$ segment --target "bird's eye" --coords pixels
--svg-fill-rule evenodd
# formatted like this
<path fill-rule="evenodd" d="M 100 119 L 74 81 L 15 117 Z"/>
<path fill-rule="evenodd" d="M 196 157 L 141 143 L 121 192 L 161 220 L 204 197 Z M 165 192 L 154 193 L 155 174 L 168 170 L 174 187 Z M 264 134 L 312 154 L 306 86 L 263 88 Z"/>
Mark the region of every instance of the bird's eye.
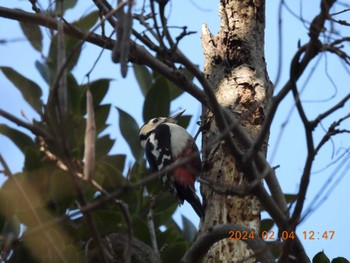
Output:
<path fill-rule="evenodd" d="M 153 119 L 152 123 L 156 123 L 160 120 L 158 118 L 154 118 L 156 119 Z"/>

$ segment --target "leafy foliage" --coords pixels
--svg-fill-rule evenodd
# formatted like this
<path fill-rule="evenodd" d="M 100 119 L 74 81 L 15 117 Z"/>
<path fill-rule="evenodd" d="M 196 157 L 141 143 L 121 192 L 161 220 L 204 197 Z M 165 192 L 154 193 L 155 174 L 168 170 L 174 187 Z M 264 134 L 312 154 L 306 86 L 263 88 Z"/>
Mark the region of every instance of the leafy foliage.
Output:
<path fill-rule="evenodd" d="M 6 136 L 14 143 L 15 143 L 18 148 L 25 154 L 28 148 L 34 148 L 35 146 L 33 141 L 29 136 L 24 133 L 19 131 L 19 130 L 12 128 L 5 124 L 0 124 L 0 133 L 5 136 Z"/>
<path fill-rule="evenodd" d="M 140 161 L 143 155 L 143 150 L 139 142 L 139 129 L 137 124 L 133 117 L 131 116 L 126 112 L 118 108 L 117 109 L 119 113 L 119 124 L 121 132 L 124 138 L 128 143 L 134 157 L 136 161 Z"/>
<path fill-rule="evenodd" d="M 312 260 L 312 263 L 347 263 L 349 262 L 346 258 L 342 257 L 333 258 L 331 262 L 330 260 L 324 252 L 325 251 L 321 251 L 314 256 Z"/>
<path fill-rule="evenodd" d="M 112 203 L 104 201 L 105 195 L 99 189 L 86 182 L 81 182 L 83 195 L 89 204 L 103 203 L 92 212 L 99 233 L 102 237 L 117 232 L 126 232 L 130 227 L 136 237 L 151 246 L 150 231 L 147 224 L 147 214 L 152 210 L 158 243 L 163 248 L 162 259 L 166 262 L 178 262 L 195 236 L 197 230 L 188 219 L 183 217 L 184 230 L 171 217 L 177 207 L 177 202 L 174 197 L 165 191 L 158 180 L 132 190 L 125 190 L 124 186 L 146 178 L 151 172 L 147 167 L 139 141 L 139 125 L 131 115 L 119 108 L 119 127 L 133 154 L 135 162 L 130 169 L 126 169 L 126 156 L 121 154 L 110 154 L 115 142 L 105 131 L 108 126 L 107 119 L 111 110 L 111 105 L 102 103 L 108 91 L 111 79 L 99 79 L 80 85 L 71 72 L 80 58 L 81 48 L 79 40 L 65 36 L 68 63 L 66 64 L 67 76 L 67 117 L 64 123 L 60 117 L 59 105 L 55 93 L 57 78 L 60 70 L 57 66 L 57 34 L 52 33 L 51 42 L 47 56 L 44 60 L 35 62 L 35 67 L 46 82 L 50 93 L 47 101 L 44 105 L 41 100 L 44 87 L 40 86 L 12 68 L 0 67 L 3 73 L 21 93 L 24 99 L 34 108 L 41 118 L 33 121 L 33 126 L 40 128 L 52 136 L 50 140 L 36 137 L 34 141 L 27 133 L 4 124 L 0 124 L 0 133 L 8 138 L 21 150 L 25 157 L 25 164 L 22 171 L 11 176 L 0 189 L 0 205 L 1 209 L 0 224 L 2 246 L 10 237 L 23 238 L 10 248 L 12 252 L 8 257 L 8 262 L 53 262 L 52 256 L 58 252 L 69 262 L 78 262 L 83 260 L 85 247 L 91 238 L 91 230 L 77 208 L 77 192 L 74 171 L 81 172 L 84 159 L 84 138 L 86 118 L 86 92 L 89 87 L 92 95 L 97 137 L 95 151 L 96 164 L 93 180 L 108 193 L 119 191 L 124 193 L 117 198 L 128 206 L 131 222 L 126 221 L 125 212 Z M 146 67 L 134 65 L 134 69 L 145 96 L 143 115 L 145 120 L 155 116 L 168 116 L 171 102 L 183 92 L 161 76 L 150 73 Z M 41 28 L 21 23 L 24 34 L 35 49 L 39 51 L 43 51 Z M 99 14 L 95 11 L 88 14 L 72 24 L 88 30 L 96 23 Z M 64 10 L 72 8 L 78 1 L 65 1 Z M 182 125 L 187 126 L 191 117 L 186 115 L 182 121 Z M 44 231 L 39 229 L 41 224 L 48 224 L 52 226 Z M 95 248 L 97 244 L 93 244 L 89 249 Z M 53 243 L 47 242 L 47 236 Z"/>
<path fill-rule="evenodd" d="M 160 78 L 154 82 L 148 91 L 145 98 L 145 101 L 143 109 L 143 118 L 145 122 L 149 120 L 158 116 L 168 116 L 169 114 L 170 100 L 170 93 L 169 88 L 166 81 L 162 78 Z"/>
<path fill-rule="evenodd" d="M 39 26 L 37 25 L 32 24 L 23 22 L 20 22 L 20 26 L 21 26 L 23 32 L 29 41 L 33 48 L 40 52 L 42 51 L 42 45 L 43 36 Z"/>
<path fill-rule="evenodd" d="M 14 85 L 21 93 L 23 97 L 28 103 L 30 105 L 39 113 L 41 110 L 42 105 L 41 100 L 42 92 L 40 87 L 35 83 L 29 79 L 25 77 L 12 68 L 6 67 L 0 67 L 0 68 L 5 75 Z"/>

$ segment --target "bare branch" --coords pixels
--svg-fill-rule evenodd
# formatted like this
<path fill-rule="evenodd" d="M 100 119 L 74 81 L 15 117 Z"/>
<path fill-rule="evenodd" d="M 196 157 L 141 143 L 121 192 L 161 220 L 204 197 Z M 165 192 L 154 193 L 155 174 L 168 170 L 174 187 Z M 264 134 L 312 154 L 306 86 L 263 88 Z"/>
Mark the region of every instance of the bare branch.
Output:
<path fill-rule="evenodd" d="M 273 84 L 276 87 L 278 84 L 279 83 L 282 71 L 283 55 L 282 57 L 283 51 L 283 46 L 282 39 L 283 41 L 282 19 L 282 9 L 284 1 L 282 0 L 280 0 L 278 12 L 278 54 L 277 69 L 277 73 L 274 81 Z"/>
<path fill-rule="evenodd" d="M 350 118 L 350 113 L 347 114 L 347 115 L 332 123 L 328 129 L 327 133 L 325 134 L 315 149 L 315 154 L 319 153 L 318 152 L 325 143 L 333 136 L 339 134 L 345 133 L 349 133 L 349 130 L 340 130 L 335 128 L 340 125 L 343 121 L 349 118 Z"/>
<path fill-rule="evenodd" d="M 32 5 L 32 10 L 37 13 L 41 13 L 40 7 L 39 9 L 36 4 L 37 4 L 37 0 L 29 0 L 29 1 Z"/>
<path fill-rule="evenodd" d="M 150 206 L 149 211 L 147 215 L 147 219 L 150 236 L 152 247 L 154 251 L 155 254 L 159 256 L 159 252 L 158 248 L 156 235 L 154 225 L 153 214 L 152 209 L 153 211 L 154 199 L 151 195 L 150 197 L 151 201 L 150 202 Z M 160 262 L 160 258 L 159 257 L 157 262 Z"/>
<path fill-rule="evenodd" d="M 130 214 L 129 207 L 126 203 L 121 200 L 115 199 L 114 202 L 119 208 L 122 213 L 123 216 L 125 221 L 126 221 L 128 231 L 127 236 L 127 242 L 125 246 L 123 256 L 124 254 L 124 261 L 125 263 L 129 263 L 131 262 L 132 244 L 134 237 L 133 238 L 132 223 L 132 219 Z"/>
<path fill-rule="evenodd" d="M 310 37 L 310 42 L 302 48 L 305 49 L 305 54 L 299 63 L 298 56 L 295 56 L 292 62 L 291 68 L 290 79 L 287 84 L 292 89 L 294 97 L 295 98 L 299 113 L 304 124 L 307 142 L 308 154 L 304 167 L 304 170 L 301 179 L 296 204 L 290 222 L 291 229 L 294 229 L 298 223 L 303 207 L 308 187 L 311 170 L 314 158 L 316 153 L 314 148 L 312 134 L 312 128 L 309 121 L 308 121 L 302 108 L 300 102 L 296 88 L 296 82 L 309 63 L 320 51 L 322 46 L 319 39 L 319 36 L 324 27 L 324 23 L 329 17 L 329 10 L 335 2 L 334 0 L 325 0 L 321 2 L 321 12 L 313 20 L 311 24 L 309 33 Z M 286 240 L 283 247 L 282 254 L 279 261 L 281 262 L 285 262 L 293 245 L 293 240 Z M 300 48 L 297 53 L 300 53 Z"/>
<path fill-rule="evenodd" d="M 150 0 L 150 6 L 152 15 L 151 16 L 153 20 L 154 24 L 154 27 L 156 31 L 156 36 L 154 33 L 153 36 L 159 41 L 160 47 L 161 48 L 165 49 L 166 47 L 163 41 L 163 37 L 164 35 L 160 33 L 160 30 L 157 19 L 156 14 L 154 3 L 154 0 Z M 163 6 L 165 5 L 160 2 L 159 1 L 159 6 Z M 167 30 L 166 26 L 165 29 L 163 24 L 163 30 L 166 31 L 168 31 Z M 162 14 L 160 11 L 160 15 L 162 21 Z M 152 29 L 151 33 L 153 31 Z"/>
<path fill-rule="evenodd" d="M 1 109 L 0 110 L 0 116 L 1 116 L 24 128 L 28 129 L 30 131 L 34 134 L 42 137 L 49 141 L 51 141 L 53 140 L 51 135 L 45 130 L 33 124 L 28 123 L 23 121 L 15 116 Z"/>

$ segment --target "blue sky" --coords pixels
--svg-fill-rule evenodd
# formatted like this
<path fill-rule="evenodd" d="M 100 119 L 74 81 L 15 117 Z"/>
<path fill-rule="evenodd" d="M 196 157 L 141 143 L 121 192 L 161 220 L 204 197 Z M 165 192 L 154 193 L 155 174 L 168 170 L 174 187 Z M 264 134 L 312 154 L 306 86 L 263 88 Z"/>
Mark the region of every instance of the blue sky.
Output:
<path fill-rule="evenodd" d="M 306 154 L 305 138 L 301 123 L 295 110 L 289 118 L 287 117 L 293 106 L 292 96 L 288 96 L 281 106 L 271 129 L 268 157 L 272 166 L 281 165 L 277 172 L 284 193 L 297 193 Z M 302 239 L 302 231 L 320 233 L 334 229 L 335 233 L 333 240 L 302 240 L 307 252 L 310 257 L 322 250 L 331 258 L 338 256 L 350 257 L 350 252 L 347 247 L 349 231 L 347 224 L 349 220 L 350 212 L 342 205 L 350 196 L 348 189 L 350 184 L 349 173 L 349 157 L 343 168 L 346 174 L 336 188 L 308 218 L 298 227 L 297 232 Z M 315 117 L 328 106 L 333 104 L 350 91 L 348 75 L 339 60 L 323 56 L 318 64 L 311 62 L 310 69 L 317 64 L 319 68 L 307 83 L 302 99 L 309 102 L 305 105 L 308 116 Z M 201 25 L 206 22 L 214 35 L 219 29 L 219 18 L 217 10 L 217 1 L 197 1 L 178 0 L 173 2 L 169 11 L 169 25 L 187 26 L 189 31 L 197 31 L 197 34 L 188 36 L 180 44 L 180 49 L 203 69 L 203 58 L 200 35 Z M 132 114 L 139 124 L 142 125 L 142 108 L 143 98 L 130 67 L 127 79 L 121 79 L 119 67 L 110 61 L 110 51 L 105 51 L 90 77 L 91 79 L 106 78 L 114 79 L 106 101 Z M 17 22 L 0 18 L 0 39 L 20 39 L 12 43 L 0 45 L 0 65 L 12 67 L 44 87 L 44 98 L 47 98 L 47 87 L 34 67 L 35 60 L 40 60 L 40 55 L 25 41 Z M 290 0 L 286 2 L 296 14 L 301 14 L 306 22 L 302 23 L 284 8 L 283 15 L 283 62 L 281 66 L 282 76 L 276 91 L 285 83 L 289 75 L 289 62 L 297 49 L 299 40 L 303 45 L 308 39 L 306 24 L 319 10 L 319 1 L 304 1 L 301 9 L 298 2 Z M 266 41 L 265 45 L 266 59 L 270 80 L 275 81 L 278 65 L 278 41 L 277 36 L 278 8 L 277 1 L 267 1 Z M 19 117 L 22 110 L 30 120 L 37 117 L 10 82 L 0 72 L 0 107 Z M 341 174 L 334 174 L 334 166 L 322 172 L 313 174 L 305 207 L 309 207 L 317 193 L 327 191 L 327 187 L 338 179 Z M 349 137 L 342 136 L 324 149 L 316 158 L 314 171 L 320 170 L 335 159 L 349 147 Z M 85 83 L 84 75 L 91 69 L 101 49 L 85 44 L 82 56 L 74 72 L 78 82 Z M 13 172 L 20 171 L 23 164 L 23 157 L 18 149 L 6 138 L 0 135 L 0 152 L 5 158 Z M 194 135 L 196 128 L 195 121 L 199 119 L 200 105 L 188 95 L 183 95 L 172 104 L 172 111 L 185 107 L 187 112 L 194 115 L 189 131 Z M 108 121 L 112 126 L 105 132 L 117 139 L 113 152 L 131 154 L 119 131 L 117 112 L 113 109 Z M 92 3 L 82 0 L 80 5 L 72 11 L 67 12 L 66 20 L 71 21 L 79 16 L 92 10 Z M 175 217 L 179 222 L 182 213 L 197 223 L 197 217 L 189 206 L 185 205 L 177 210 Z M 1 2 L 3 6 L 21 8 L 31 12 L 30 2 L 8 0 Z M 44 51 L 46 55 L 48 47 L 48 33 L 43 29 L 45 38 Z M 338 114 L 323 123 L 325 127 L 334 121 Z M 317 129 L 316 143 L 323 134 L 322 129 Z M 345 36 L 350 34 L 350 30 L 345 28 L 340 33 Z M 306 75 L 297 83 L 301 87 L 306 81 Z M 332 75 L 337 89 L 333 85 L 326 73 Z M 331 100 L 327 103 L 319 103 L 335 95 L 335 100 Z M 0 117 L 0 124 L 9 122 Z M 350 107 L 348 103 L 344 108 L 349 112 Z M 128 164 L 131 165 L 132 159 L 128 157 Z M 277 140 L 281 134 L 281 140 Z"/>

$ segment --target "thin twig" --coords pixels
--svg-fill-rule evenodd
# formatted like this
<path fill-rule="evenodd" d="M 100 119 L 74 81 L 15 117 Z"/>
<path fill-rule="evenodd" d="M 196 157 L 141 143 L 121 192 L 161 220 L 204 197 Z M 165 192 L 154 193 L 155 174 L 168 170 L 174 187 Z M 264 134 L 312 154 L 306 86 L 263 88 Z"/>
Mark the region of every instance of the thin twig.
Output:
<path fill-rule="evenodd" d="M 33 124 L 25 122 L 22 120 L 2 109 L 0 109 L 0 116 L 1 116 L 7 119 L 21 127 L 25 128 L 30 131 L 34 134 L 41 137 L 45 138 L 45 140 L 49 141 L 53 141 L 52 136 L 45 130 Z"/>
<path fill-rule="evenodd" d="M 333 113 L 340 108 L 344 106 L 347 101 L 350 100 L 350 93 L 348 93 L 344 98 L 340 100 L 337 104 L 330 108 L 326 111 L 318 115 L 316 119 L 311 122 L 311 126 L 314 128 L 324 119 Z"/>
<path fill-rule="evenodd" d="M 158 248 L 157 241 L 154 224 L 153 217 L 153 212 L 152 212 L 154 204 L 154 199 L 151 195 L 150 198 L 150 204 L 149 211 L 147 215 L 148 228 L 149 230 L 151 241 L 152 247 L 154 251 L 155 254 L 159 256 L 159 252 Z M 158 262 L 160 262 L 160 257 L 159 260 Z"/>
<path fill-rule="evenodd" d="M 40 7 L 39 9 L 36 4 L 37 4 L 37 0 L 29 0 L 29 1 L 32 5 L 32 10 L 37 13 L 41 13 Z"/>

